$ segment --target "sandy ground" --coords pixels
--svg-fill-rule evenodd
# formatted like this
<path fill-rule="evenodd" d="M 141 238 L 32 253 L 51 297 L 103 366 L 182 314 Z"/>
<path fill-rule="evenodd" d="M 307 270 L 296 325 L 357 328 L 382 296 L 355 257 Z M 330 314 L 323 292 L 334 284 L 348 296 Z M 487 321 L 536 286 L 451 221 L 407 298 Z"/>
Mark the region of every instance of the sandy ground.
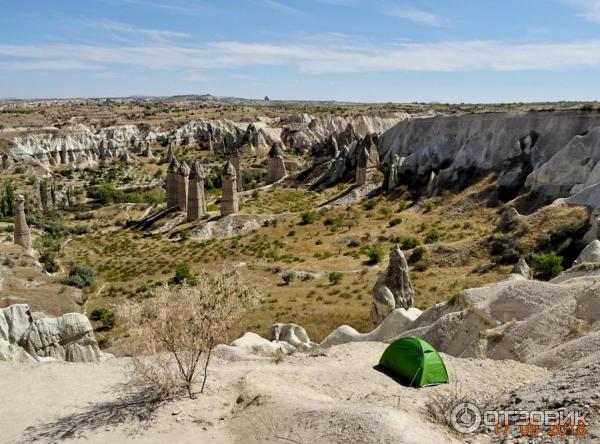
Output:
<path fill-rule="evenodd" d="M 0 419 L 1 441 L 9 443 L 52 442 L 228 443 L 232 442 L 323 443 L 365 442 L 422 443 L 487 442 L 487 437 L 457 435 L 444 425 L 435 422 L 424 406 L 433 396 L 456 393 L 475 398 L 483 394 L 504 393 L 519 386 L 549 378 L 549 372 L 541 368 L 509 361 L 459 359 L 443 355 L 452 382 L 434 387 L 417 389 L 404 387 L 386 375 L 373 369 L 386 345 L 379 343 L 354 343 L 334 347 L 312 355 L 298 354 L 278 360 L 250 356 L 230 347 L 219 347 L 210 368 L 207 389 L 194 400 L 181 399 L 166 403 L 154 402 L 150 394 L 134 390 L 125 385 L 127 358 L 115 359 L 102 363 L 79 364 L 67 363 L 36 364 L 0 363 Z"/>

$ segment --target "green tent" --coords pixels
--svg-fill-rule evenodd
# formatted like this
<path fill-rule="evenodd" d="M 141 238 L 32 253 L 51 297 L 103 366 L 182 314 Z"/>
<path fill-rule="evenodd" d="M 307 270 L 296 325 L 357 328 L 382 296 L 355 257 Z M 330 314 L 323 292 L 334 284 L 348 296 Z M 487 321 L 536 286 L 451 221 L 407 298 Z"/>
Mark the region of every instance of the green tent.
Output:
<path fill-rule="evenodd" d="M 448 375 L 443 361 L 438 352 L 428 342 L 416 337 L 405 337 L 395 341 L 389 345 L 382 355 L 379 363 L 388 370 L 410 383 L 409 386 L 414 386 L 419 387 L 448 382 Z"/>

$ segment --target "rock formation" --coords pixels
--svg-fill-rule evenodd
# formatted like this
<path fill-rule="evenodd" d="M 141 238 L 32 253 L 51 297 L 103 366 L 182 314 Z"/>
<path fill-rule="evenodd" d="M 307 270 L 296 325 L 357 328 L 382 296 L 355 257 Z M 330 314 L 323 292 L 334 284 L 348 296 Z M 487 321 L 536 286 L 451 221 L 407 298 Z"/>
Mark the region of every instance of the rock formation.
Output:
<path fill-rule="evenodd" d="M 394 155 L 406 158 L 397 172 L 398 184 L 409 184 L 413 189 L 420 186 L 424 189 L 432 171 L 436 172 L 438 179 L 438 189 L 462 189 L 489 172 L 497 173 L 499 186 L 498 197 L 505 201 L 512 199 L 518 192 L 531 190 L 542 200 L 549 202 L 557 198 L 572 195 L 595 183 L 600 182 L 600 148 L 600 114 L 574 110 L 560 111 L 509 113 L 483 113 L 455 116 L 442 116 L 403 120 L 380 136 L 378 146 L 382 171 L 389 175 Z"/>
<path fill-rule="evenodd" d="M 21 246 L 26 250 L 31 250 L 31 246 L 32 247 L 30 230 L 27 224 L 24 206 L 25 200 L 23 195 L 18 195 L 16 198 L 15 215 L 14 243 Z"/>
<path fill-rule="evenodd" d="M 240 153 L 239 149 L 235 149 L 233 153 L 229 160 L 229 161 L 233 166 L 235 170 L 236 174 L 236 191 L 241 192 L 243 188 L 242 187 L 242 179 L 240 162 L 241 158 L 240 157 Z"/>
<path fill-rule="evenodd" d="M 369 153 L 366 147 L 363 147 L 359 152 L 357 166 L 356 170 L 356 174 L 355 185 L 361 186 L 366 184 L 367 176 L 367 164 L 368 166 Z"/>
<path fill-rule="evenodd" d="M 231 161 L 228 161 L 225 165 L 221 174 L 222 182 L 221 210 L 220 211 L 222 217 L 230 214 L 234 214 L 238 212 L 239 207 L 237 191 L 238 190 L 237 183 L 237 172 Z"/>
<path fill-rule="evenodd" d="M 269 184 L 276 182 L 286 176 L 286 169 L 284 160 L 283 156 L 284 156 L 282 145 L 280 142 L 275 142 L 272 147 L 268 154 L 268 163 L 267 172 L 266 183 Z"/>
<path fill-rule="evenodd" d="M 384 273 L 379 276 L 373 289 L 373 301 L 371 313 L 371 320 L 375 326 L 379 325 L 391 311 L 397 308 L 409 309 L 414 304 L 414 291 L 410 280 L 408 266 L 407 262 L 399 246 L 396 246 L 391 249 L 389 259 L 389 264 Z"/>
<path fill-rule="evenodd" d="M 519 275 L 525 278 L 526 279 L 532 279 L 532 272 L 525 259 L 521 257 L 518 261 L 514 266 L 511 273 Z"/>
<path fill-rule="evenodd" d="M 278 342 L 282 341 L 287 343 L 294 347 L 296 350 L 303 351 L 311 349 L 315 345 L 310 339 L 305 329 L 297 324 L 289 323 L 276 323 L 271 327 L 272 337 L 274 341 Z"/>
<path fill-rule="evenodd" d="M 187 211 L 188 193 L 188 178 L 190 173 L 190 169 L 185 161 L 182 161 L 177 172 L 177 205 L 181 211 Z"/>
<path fill-rule="evenodd" d="M 166 188 L 167 202 L 167 208 L 174 207 L 178 205 L 178 187 L 179 182 L 178 178 L 179 164 L 174 157 L 169 164 L 167 172 Z"/>
<path fill-rule="evenodd" d="M 589 263 L 600 263 L 600 240 L 595 240 L 590 243 L 583 249 L 574 263 L 574 264 Z"/>
<path fill-rule="evenodd" d="M 206 177 L 206 174 L 202 166 L 195 160 L 190 170 L 189 179 L 188 190 L 187 221 L 194 221 L 207 214 L 206 203 L 204 191 L 204 181 Z"/>
<path fill-rule="evenodd" d="M 348 325 L 344 325 L 337 328 L 326 337 L 319 345 L 324 348 L 351 342 L 370 341 L 387 342 L 397 337 L 409 329 L 411 324 L 419 317 L 422 311 L 414 307 L 412 307 L 407 310 L 403 308 L 398 308 L 389 313 L 381 323 L 373 331 L 366 333 L 360 333 Z"/>
<path fill-rule="evenodd" d="M 172 142 L 169 142 L 166 155 L 166 162 L 170 165 L 173 161 L 175 158 Z"/>
<path fill-rule="evenodd" d="M 498 228 L 503 229 L 507 228 L 520 218 L 520 215 L 516 209 L 512 207 L 510 207 L 503 210 L 499 219 Z"/>
<path fill-rule="evenodd" d="M 112 356 L 101 352 L 95 339 L 93 329 L 87 317 L 78 313 L 69 313 L 57 318 L 42 317 L 35 320 L 27 304 L 17 304 L 4 309 L 0 309 L 0 360 L 41 360 L 49 358 L 62 361 L 83 362 L 102 361 Z"/>

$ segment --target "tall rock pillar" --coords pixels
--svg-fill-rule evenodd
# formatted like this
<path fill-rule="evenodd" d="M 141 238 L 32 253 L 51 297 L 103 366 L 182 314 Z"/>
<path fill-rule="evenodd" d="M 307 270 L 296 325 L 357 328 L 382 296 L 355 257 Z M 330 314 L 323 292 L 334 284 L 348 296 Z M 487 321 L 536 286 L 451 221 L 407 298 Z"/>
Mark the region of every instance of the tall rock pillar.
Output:
<path fill-rule="evenodd" d="M 224 216 L 237 213 L 239 209 L 237 190 L 237 173 L 235 168 L 231 161 L 228 161 L 225 166 L 221 174 L 222 182 L 221 210 L 221 215 Z"/>
<path fill-rule="evenodd" d="M 280 142 L 274 142 L 268 154 L 268 159 L 267 176 L 266 180 L 267 184 L 270 184 L 276 182 L 286 176 L 286 172 L 285 163 L 283 157 L 284 153 Z"/>
<path fill-rule="evenodd" d="M 239 149 L 235 149 L 229 161 L 233 166 L 236 172 L 236 191 L 241 192 L 243 188 L 242 187 L 242 180 L 240 162 L 240 153 Z"/>
<path fill-rule="evenodd" d="M 187 211 L 188 191 L 188 178 L 190 173 L 190 169 L 185 161 L 182 161 L 179 167 L 177 175 L 177 205 L 181 211 Z"/>
<path fill-rule="evenodd" d="M 369 157 L 369 153 L 364 146 L 359 152 L 356 171 L 356 178 L 355 182 L 357 186 L 366 185 L 367 173 L 367 168 Z"/>
<path fill-rule="evenodd" d="M 174 207 L 178 205 L 178 175 L 179 165 L 176 159 L 174 157 L 169 164 L 167 172 L 166 190 L 167 192 L 167 208 Z"/>
<path fill-rule="evenodd" d="M 206 178 L 206 174 L 202 166 L 195 160 L 190 170 L 188 192 L 187 217 L 187 221 L 194 221 L 207 214 L 206 203 L 204 191 L 204 179 Z"/>
<path fill-rule="evenodd" d="M 15 244 L 20 245 L 26 250 L 31 250 L 31 236 L 29 228 L 26 221 L 25 210 L 24 206 L 25 200 L 23 195 L 18 195 L 16 198 L 15 219 L 14 242 Z"/>

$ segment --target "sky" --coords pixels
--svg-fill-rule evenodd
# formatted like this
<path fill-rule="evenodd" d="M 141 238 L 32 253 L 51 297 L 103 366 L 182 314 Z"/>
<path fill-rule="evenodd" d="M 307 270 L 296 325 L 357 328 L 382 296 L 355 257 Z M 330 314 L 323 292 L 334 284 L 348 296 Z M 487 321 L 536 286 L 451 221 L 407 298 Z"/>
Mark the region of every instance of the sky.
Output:
<path fill-rule="evenodd" d="M 600 99 L 600 0 L 170 0 L 5 0 L 0 21 L 0 98 L 109 97 L 140 95 L 166 96 L 182 94 L 208 94 L 249 98 L 378 102 L 411 102 L 492 103 Z"/>

